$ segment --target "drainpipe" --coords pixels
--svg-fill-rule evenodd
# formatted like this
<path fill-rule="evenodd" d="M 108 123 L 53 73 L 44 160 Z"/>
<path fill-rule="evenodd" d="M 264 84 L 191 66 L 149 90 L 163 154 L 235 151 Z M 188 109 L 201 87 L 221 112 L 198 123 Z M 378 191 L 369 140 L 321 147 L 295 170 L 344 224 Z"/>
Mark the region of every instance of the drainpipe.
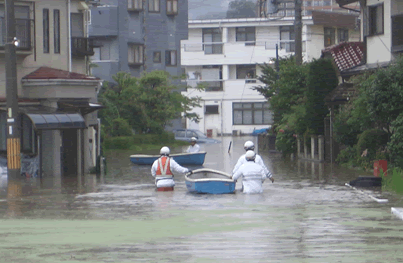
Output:
<path fill-rule="evenodd" d="M 70 73 L 72 70 L 72 63 L 71 46 L 71 3 L 70 1 L 72 0 L 67 0 L 67 8 L 68 16 L 67 14 L 68 26 L 68 69 Z"/>

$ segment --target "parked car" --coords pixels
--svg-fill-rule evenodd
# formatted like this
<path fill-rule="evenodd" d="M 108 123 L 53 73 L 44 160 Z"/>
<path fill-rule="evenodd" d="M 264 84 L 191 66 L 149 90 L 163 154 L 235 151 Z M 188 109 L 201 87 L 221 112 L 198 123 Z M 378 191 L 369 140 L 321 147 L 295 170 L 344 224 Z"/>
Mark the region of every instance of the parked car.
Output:
<path fill-rule="evenodd" d="M 178 129 L 173 131 L 175 135 L 175 139 L 178 140 L 186 141 L 190 142 L 190 140 L 192 137 L 196 137 L 197 139 L 197 143 L 219 143 L 222 141 L 210 138 L 209 138 L 204 134 L 200 131 L 195 129 Z"/>

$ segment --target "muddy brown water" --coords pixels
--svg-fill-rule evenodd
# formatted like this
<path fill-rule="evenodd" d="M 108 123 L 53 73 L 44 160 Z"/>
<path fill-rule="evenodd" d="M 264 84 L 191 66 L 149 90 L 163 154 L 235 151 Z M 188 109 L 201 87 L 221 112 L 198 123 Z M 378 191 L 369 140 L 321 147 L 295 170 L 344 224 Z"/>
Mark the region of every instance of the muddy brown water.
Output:
<path fill-rule="evenodd" d="M 101 177 L 90 175 L 79 178 L 47 179 L 31 179 L 19 184 L 7 181 L 4 177 L 0 179 L 0 262 L 403 262 L 403 222 L 389 213 L 392 206 L 403 206 L 402 197 L 389 193 L 383 193 L 378 189 L 364 189 L 365 193 L 388 199 L 388 203 L 376 203 L 366 195 L 348 188 L 343 184 L 361 175 L 371 175 L 357 171 L 324 164 L 282 159 L 279 154 L 259 152 L 275 178 L 275 182 L 265 181 L 263 195 L 246 195 L 239 192 L 241 185 L 238 181 L 236 193 L 227 195 L 204 195 L 190 194 L 186 188 L 183 175 L 177 175 L 175 192 L 155 192 L 149 166 L 139 166 L 131 164 L 129 158 L 130 152 L 113 152 L 107 158 L 108 174 Z M 204 166 L 230 173 L 239 156 L 244 153 L 243 146 L 244 141 L 255 137 L 224 137 L 221 144 L 201 145 L 202 149 L 208 151 Z M 232 148 L 229 155 L 227 150 L 231 140 Z M 178 153 L 187 147 L 171 150 Z"/>

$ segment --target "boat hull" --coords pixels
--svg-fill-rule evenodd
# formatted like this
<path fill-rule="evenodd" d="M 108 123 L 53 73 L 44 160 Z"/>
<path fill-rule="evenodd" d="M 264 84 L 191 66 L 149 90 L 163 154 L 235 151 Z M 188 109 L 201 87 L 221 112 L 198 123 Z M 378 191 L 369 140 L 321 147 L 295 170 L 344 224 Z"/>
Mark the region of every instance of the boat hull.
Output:
<path fill-rule="evenodd" d="M 186 186 L 189 192 L 195 193 L 208 194 L 227 194 L 235 192 L 235 188 L 236 182 L 232 180 L 231 175 L 227 174 L 223 172 L 206 168 L 194 170 L 192 174 L 186 174 L 185 179 Z"/>
<path fill-rule="evenodd" d="M 160 187 L 155 189 L 157 190 L 155 191 L 173 191 L 174 189 L 174 187 Z"/>
<path fill-rule="evenodd" d="M 191 153 L 171 154 L 170 157 L 173 158 L 178 164 L 183 165 L 203 165 L 205 159 L 206 153 L 207 152 L 200 152 L 198 153 Z M 159 155 L 131 155 L 130 158 L 131 162 L 135 164 L 144 165 L 149 165 L 151 164 L 161 156 Z"/>
<path fill-rule="evenodd" d="M 189 192 L 197 193 L 212 194 L 225 194 L 234 193 L 235 189 L 235 182 L 230 182 L 214 181 L 213 179 L 210 181 L 196 182 L 192 182 L 186 181 L 186 185 Z"/>

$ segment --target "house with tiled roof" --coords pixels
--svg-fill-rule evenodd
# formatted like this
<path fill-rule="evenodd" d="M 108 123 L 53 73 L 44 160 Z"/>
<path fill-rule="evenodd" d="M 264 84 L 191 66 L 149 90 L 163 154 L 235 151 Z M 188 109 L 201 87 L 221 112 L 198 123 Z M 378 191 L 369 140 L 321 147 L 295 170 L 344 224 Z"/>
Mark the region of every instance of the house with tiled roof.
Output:
<path fill-rule="evenodd" d="M 100 151 L 99 145 L 100 129 L 96 111 L 103 107 L 97 103 L 97 94 L 101 86 L 101 80 L 88 75 L 88 57 L 94 54 L 91 41 L 88 37 L 87 27 L 90 16 L 90 6 L 87 1 L 43 0 L 15 1 L 15 11 L 16 37 L 19 43 L 16 47 L 16 72 L 17 80 L 18 114 L 17 121 L 21 124 L 16 134 L 20 133 L 21 171 L 22 175 L 36 177 L 52 177 L 57 178 L 84 175 L 95 163 Z M 5 46 L 7 42 L 6 33 L 3 29 L 0 33 L 0 167 L 3 172 L 3 176 L 7 174 L 7 133 L 8 110 L 7 106 L 6 81 L 6 65 Z M 0 24 L 5 28 L 5 8 L 4 1 L 0 0 Z"/>

